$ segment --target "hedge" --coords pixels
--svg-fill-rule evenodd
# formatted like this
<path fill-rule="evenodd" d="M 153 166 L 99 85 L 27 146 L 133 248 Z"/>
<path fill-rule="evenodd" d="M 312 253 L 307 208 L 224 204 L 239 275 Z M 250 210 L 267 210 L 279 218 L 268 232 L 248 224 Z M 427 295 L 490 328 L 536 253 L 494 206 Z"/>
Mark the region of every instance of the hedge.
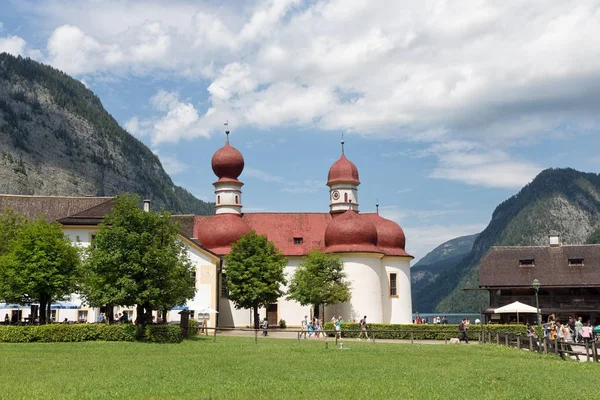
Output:
<path fill-rule="evenodd" d="M 180 343 L 183 339 L 182 328 L 178 325 L 146 325 L 144 333 L 144 340 L 151 342 L 158 343 Z"/>
<path fill-rule="evenodd" d="M 138 326 L 130 324 L 109 325 L 103 324 L 77 324 L 73 325 L 59 324 L 50 324 L 35 326 L 0 326 L 0 342 L 16 343 L 35 342 L 76 342 L 100 340 L 105 341 L 138 341 Z M 142 340 L 158 343 L 178 343 L 182 341 L 181 328 L 177 325 L 149 325 L 141 336 Z"/>
<path fill-rule="evenodd" d="M 413 340 L 442 340 L 453 337 L 459 337 L 458 324 L 374 324 L 368 324 L 368 331 L 377 331 L 369 334 L 371 335 L 375 334 L 376 339 L 411 339 L 411 331 Z M 526 325 L 510 325 L 490 324 L 483 327 L 485 331 L 505 333 L 526 335 Z M 342 338 L 358 338 L 361 331 L 359 323 L 342 323 Z M 476 340 L 481 330 L 479 325 L 471 324 L 469 331 L 469 339 Z M 323 328 L 327 332 L 328 336 L 334 336 L 335 329 L 333 322 L 326 322 Z"/>

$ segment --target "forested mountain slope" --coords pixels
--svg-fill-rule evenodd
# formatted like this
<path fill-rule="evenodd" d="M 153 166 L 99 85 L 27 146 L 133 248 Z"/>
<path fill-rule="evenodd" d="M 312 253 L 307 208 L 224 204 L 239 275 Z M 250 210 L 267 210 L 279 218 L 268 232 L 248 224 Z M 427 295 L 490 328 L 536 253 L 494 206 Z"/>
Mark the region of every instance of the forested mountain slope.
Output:
<path fill-rule="evenodd" d="M 549 234 L 560 234 L 562 244 L 584 244 L 596 230 L 600 229 L 600 174 L 580 172 L 570 169 L 548 169 L 541 172 L 532 182 L 521 189 L 518 193 L 502 203 L 493 212 L 491 221 L 484 231 L 475 240 L 472 251 L 452 268 L 445 269 L 434 282 L 421 289 L 424 293 L 428 293 L 429 301 L 436 305 L 436 312 L 450 312 L 478 311 L 480 304 L 487 305 L 487 292 L 465 291 L 464 288 L 476 288 L 478 284 L 479 261 L 492 245 L 547 245 Z"/>
<path fill-rule="evenodd" d="M 204 202 L 196 198 L 185 189 L 175 185 L 163 168 L 158 158 L 141 142 L 125 131 L 104 109 L 99 99 L 79 81 L 53 68 L 31 60 L 2 53 L 0 57 L 0 193 L 37 195 L 110 196 L 126 192 L 136 193 L 151 200 L 154 208 L 164 208 L 177 213 L 192 213 L 206 215 L 214 213 L 214 204 Z"/>

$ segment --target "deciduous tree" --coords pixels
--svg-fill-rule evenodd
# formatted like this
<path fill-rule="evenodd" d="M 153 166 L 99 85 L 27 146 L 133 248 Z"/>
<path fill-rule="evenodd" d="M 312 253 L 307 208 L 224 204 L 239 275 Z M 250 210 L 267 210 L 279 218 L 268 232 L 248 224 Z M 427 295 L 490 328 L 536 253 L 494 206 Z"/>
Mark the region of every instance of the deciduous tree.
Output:
<path fill-rule="evenodd" d="M 55 222 L 50 223 L 41 217 L 34 221 L 17 222 L 17 233 L 4 255 L 0 256 L 0 298 L 6 301 L 17 302 L 26 294 L 35 302 L 40 302 L 40 322 L 45 324 L 50 304 L 55 300 L 60 300 L 76 291 L 77 287 L 80 261 L 80 251 L 62 231 L 59 223 Z M 7 217 L 16 221 L 14 215 Z"/>
<path fill-rule="evenodd" d="M 303 261 L 295 271 L 290 283 L 288 291 L 288 299 L 294 300 L 298 302 L 303 306 L 310 305 L 314 306 L 316 316 L 320 316 L 320 306 L 346 302 L 351 299 L 350 284 L 345 279 L 346 275 L 343 271 L 343 264 L 339 257 L 331 254 L 324 253 L 319 250 L 314 250 L 309 252 Z"/>
<path fill-rule="evenodd" d="M 255 231 L 251 231 L 232 244 L 230 253 L 225 256 L 225 264 L 226 282 L 229 293 L 229 298 L 234 304 L 237 309 L 245 308 L 253 310 L 255 330 L 259 327 L 259 320 L 258 309 L 274 303 L 284 294 L 281 287 L 287 283 L 283 271 L 288 262 L 286 258 L 265 235 L 258 235 Z"/>
<path fill-rule="evenodd" d="M 139 207 L 140 197 L 125 194 L 116 198 L 112 212 L 106 216 L 87 253 L 83 270 L 83 296 L 91 306 L 112 305 L 137 306 L 137 320 L 142 326 L 151 321 L 151 310 L 166 310 L 182 304 L 195 295 L 195 283 L 192 276 L 194 266 L 189 259 L 185 245 L 178 237 L 178 228 L 168 212 L 145 212 Z"/>

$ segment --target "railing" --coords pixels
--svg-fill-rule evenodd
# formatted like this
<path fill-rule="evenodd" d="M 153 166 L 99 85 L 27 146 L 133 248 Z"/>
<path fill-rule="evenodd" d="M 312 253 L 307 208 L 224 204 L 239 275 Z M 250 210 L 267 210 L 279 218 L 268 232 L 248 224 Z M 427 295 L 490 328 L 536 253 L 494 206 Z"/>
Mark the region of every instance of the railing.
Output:
<path fill-rule="evenodd" d="M 546 337 L 542 338 L 537 338 L 530 336 L 523 336 L 518 334 L 484 331 L 483 342 L 493 343 L 495 344 L 548 354 L 551 353 L 565 357 L 575 356 L 579 361 L 581 357 L 585 357 L 587 361 L 599 362 L 600 359 L 597 342 L 594 340 L 586 341 L 582 343 L 563 341 L 557 338 L 553 340 Z"/>

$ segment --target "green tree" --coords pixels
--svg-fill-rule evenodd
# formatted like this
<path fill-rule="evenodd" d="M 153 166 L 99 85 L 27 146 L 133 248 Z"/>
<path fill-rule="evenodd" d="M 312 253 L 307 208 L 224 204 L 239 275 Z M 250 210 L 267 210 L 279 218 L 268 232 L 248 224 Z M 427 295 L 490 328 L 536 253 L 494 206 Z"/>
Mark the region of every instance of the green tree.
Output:
<path fill-rule="evenodd" d="M 19 222 L 18 233 L 11 243 L 8 252 L 0 257 L 0 298 L 6 301 L 19 302 L 23 295 L 28 294 L 34 302 L 40 302 L 40 322 L 45 323 L 50 310 L 50 305 L 53 301 L 62 299 L 76 291 L 77 287 L 80 262 L 80 251 L 62 231 L 59 223 L 55 222 L 50 223 L 41 217 L 35 221 Z"/>
<path fill-rule="evenodd" d="M 169 212 L 145 212 L 138 206 L 141 199 L 137 196 L 126 194 L 116 198 L 112 212 L 106 216 L 93 240 L 92 246 L 88 248 L 83 270 L 83 296 L 90 305 L 95 307 L 107 304 L 110 311 L 116 305 L 137 307 L 137 322 L 142 326 L 151 321 L 151 311 L 156 310 L 164 311 L 183 304 L 195 295 L 195 283 L 192 275 L 194 267 L 188 257 L 185 244 L 178 238 L 178 226 L 171 218 Z"/>
<path fill-rule="evenodd" d="M 5 208 L 0 215 L 0 256 L 7 254 L 10 250 L 12 244 L 19 234 L 25 225 L 26 219 L 9 208 Z"/>
<path fill-rule="evenodd" d="M 226 282 L 229 292 L 229 299 L 233 301 L 236 308 L 252 309 L 254 317 L 254 328 L 258 329 L 259 320 L 258 309 L 269 305 L 277 301 L 284 293 L 281 288 L 286 282 L 283 271 L 288 262 L 286 258 L 265 235 L 259 235 L 254 231 L 250 231 L 232 244 L 230 253 L 225 256 L 225 262 L 224 271 L 226 275 Z"/>
<path fill-rule="evenodd" d="M 597 229 L 591 233 L 586 242 L 586 244 L 600 244 L 600 228 Z"/>
<path fill-rule="evenodd" d="M 288 299 L 297 301 L 304 306 L 313 304 L 316 318 L 320 316 L 320 306 L 323 306 L 350 301 L 351 296 L 350 287 L 350 283 L 345 280 L 346 275 L 343 271 L 343 264 L 339 257 L 330 254 L 324 253 L 319 250 L 313 250 L 308 253 L 304 260 L 295 271 L 290 283 L 288 291 Z"/>

